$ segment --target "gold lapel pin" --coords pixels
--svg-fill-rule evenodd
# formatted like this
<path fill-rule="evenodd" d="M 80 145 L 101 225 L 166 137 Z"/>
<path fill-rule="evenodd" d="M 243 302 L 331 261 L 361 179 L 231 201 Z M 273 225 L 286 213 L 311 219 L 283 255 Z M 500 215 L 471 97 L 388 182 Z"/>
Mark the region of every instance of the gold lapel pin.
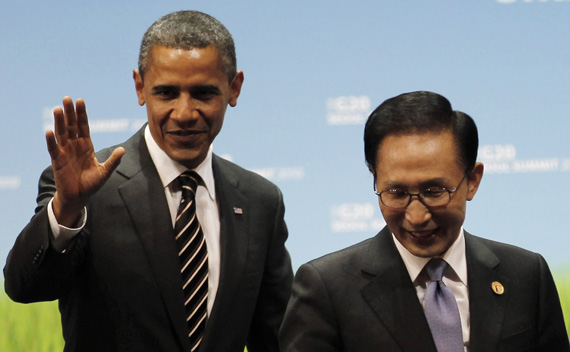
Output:
<path fill-rule="evenodd" d="M 492 289 L 495 294 L 500 295 L 504 294 L 505 288 L 504 290 L 504 286 L 500 283 L 501 282 L 495 281 L 491 283 Z"/>

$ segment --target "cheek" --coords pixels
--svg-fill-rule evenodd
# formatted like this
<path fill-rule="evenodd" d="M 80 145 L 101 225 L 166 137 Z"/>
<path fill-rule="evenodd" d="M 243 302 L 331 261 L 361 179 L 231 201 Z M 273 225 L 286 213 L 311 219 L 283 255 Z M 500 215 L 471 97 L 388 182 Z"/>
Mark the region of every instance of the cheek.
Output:
<path fill-rule="evenodd" d="M 403 211 L 395 211 L 394 209 L 388 208 L 384 206 L 381 203 L 380 208 L 381 212 L 384 218 L 384 219 L 389 226 L 390 227 L 398 226 L 400 224 L 404 221 L 405 216 Z"/>
<path fill-rule="evenodd" d="M 441 225 L 445 225 L 451 228 L 449 229 L 455 232 L 455 227 L 460 227 L 463 223 L 465 216 L 465 205 L 458 204 L 452 207 L 448 207 L 445 211 L 437 212 L 439 211 L 433 211 L 432 216 L 435 222 Z"/>
<path fill-rule="evenodd" d="M 210 116 L 223 116 L 226 110 L 228 105 L 228 101 L 222 96 L 218 96 L 209 102 L 205 104 L 202 106 L 202 110 Z"/>
<path fill-rule="evenodd" d="M 168 117 L 168 109 L 160 104 L 147 104 L 147 111 L 148 121 L 150 125 L 156 126 L 159 130 L 163 124 L 164 124 Z"/>
<path fill-rule="evenodd" d="M 465 216 L 466 210 L 466 201 L 464 198 L 462 201 L 452 202 L 453 208 L 452 208 L 454 216 L 463 220 Z"/>
<path fill-rule="evenodd" d="M 221 130 L 223 124 L 224 118 L 224 110 L 218 110 L 216 111 L 212 111 L 211 113 L 205 114 L 205 121 L 206 123 L 209 127 L 210 131 L 216 134 Z"/>

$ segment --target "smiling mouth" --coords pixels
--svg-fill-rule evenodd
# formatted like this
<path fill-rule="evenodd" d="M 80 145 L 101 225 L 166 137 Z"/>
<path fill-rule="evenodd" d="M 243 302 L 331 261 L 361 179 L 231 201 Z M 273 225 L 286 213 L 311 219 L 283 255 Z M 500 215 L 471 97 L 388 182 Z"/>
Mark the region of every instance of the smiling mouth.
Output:
<path fill-rule="evenodd" d="M 203 133 L 202 131 L 188 130 L 177 130 L 173 131 L 169 131 L 168 133 L 172 135 L 179 136 L 188 136 L 195 135 Z"/>
<path fill-rule="evenodd" d="M 199 140 L 201 136 L 202 136 L 206 133 L 205 132 L 200 130 L 175 130 L 171 131 L 168 131 L 167 134 L 171 138 L 179 143 L 187 144 L 189 143 L 193 143 Z"/>
<path fill-rule="evenodd" d="M 432 239 L 436 234 L 436 230 L 429 230 L 427 231 L 407 231 L 407 232 L 413 240 L 418 241 L 428 241 Z"/>

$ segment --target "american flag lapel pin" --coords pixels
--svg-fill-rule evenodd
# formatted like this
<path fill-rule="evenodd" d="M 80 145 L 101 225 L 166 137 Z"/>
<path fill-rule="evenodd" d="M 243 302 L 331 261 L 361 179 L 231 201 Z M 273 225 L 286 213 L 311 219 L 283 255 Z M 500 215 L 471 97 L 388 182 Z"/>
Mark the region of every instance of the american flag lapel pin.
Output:
<path fill-rule="evenodd" d="M 242 208 L 236 207 L 233 208 L 235 214 L 242 215 L 243 213 L 243 212 Z"/>

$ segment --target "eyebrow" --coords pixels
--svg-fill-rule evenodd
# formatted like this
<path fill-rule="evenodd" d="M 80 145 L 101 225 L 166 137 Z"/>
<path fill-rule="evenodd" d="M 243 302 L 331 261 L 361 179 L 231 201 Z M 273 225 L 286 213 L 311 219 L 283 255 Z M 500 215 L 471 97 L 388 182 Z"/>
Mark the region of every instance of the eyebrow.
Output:
<path fill-rule="evenodd" d="M 168 90 L 177 89 L 176 86 L 172 85 L 157 85 L 152 87 L 152 91 L 155 92 L 164 90 Z"/>
<path fill-rule="evenodd" d="M 207 84 L 203 84 L 205 85 L 197 85 L 191 86 L 189 90 L 192 92 L 197 92 L 204 91 L 218 94 L 222 92 L 221 91 L 216 85 Z M 179 90 L 179 86 L 173 85 L 164 84 L 162 85 L 157 85 L 152 87 L 152 91 L 155 92 L 165 90 Z"/>
<path fill-rule="evenodd" d="M 444 186 L 450 182 L 450 181 L 442 177 L 437 177 L 439 178 L 435 178 L 424 181 L 419 183 L 419 187 L 421 188 L 428 187 L 431 185 L 444 185 Z M 384 183 L 387 188 L 408 188 L 411 186 L 402 182 L 396 181 L 388 181 Z"/>
<path fill-rule="evenodd" d="M 191 92 L 204 91 L 218 94 L 222 92 L 221 91 L 219 87 L 215 85 L 207 84 L 203 84 L 205 85 L 199 85 L 191 86 L 190 90 Z"/>

